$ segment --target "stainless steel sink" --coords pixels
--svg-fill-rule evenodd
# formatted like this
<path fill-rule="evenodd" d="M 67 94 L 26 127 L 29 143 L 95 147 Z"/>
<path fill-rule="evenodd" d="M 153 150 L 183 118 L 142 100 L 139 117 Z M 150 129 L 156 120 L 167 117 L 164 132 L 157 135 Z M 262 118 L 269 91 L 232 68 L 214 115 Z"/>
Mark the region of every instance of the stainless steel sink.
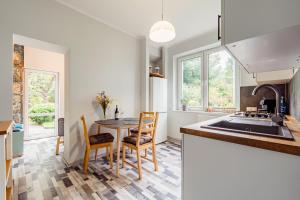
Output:
<path fill-rule="evenodd" d="M 211 124 L 200 126 L 203 128 L 226 131 L 243 134 L 256 135 L 269 137 L 282 139 L 289 140 L 294 140 L 294 139 L 288 128 L 284 126 L 280 126 L 270 121 L 251 120 L 226 118 L 216 122 L 215 122 Z"/>

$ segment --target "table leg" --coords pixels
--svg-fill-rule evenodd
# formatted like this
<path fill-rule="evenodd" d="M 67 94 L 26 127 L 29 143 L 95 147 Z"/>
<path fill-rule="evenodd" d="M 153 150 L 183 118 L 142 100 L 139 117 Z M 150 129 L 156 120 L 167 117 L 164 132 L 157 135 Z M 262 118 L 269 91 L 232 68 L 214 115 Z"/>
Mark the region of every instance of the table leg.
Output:
<path fill-rule="evenodd" d="M 119 176 L 119 167 L 120 153 L 120 130 L 121 132 L 120 128 L 117 128 L 117 153 L 116 168 L 116 174 L 118 178 Z"/>
<path fill-rule="evenodd" d="M 101 129 L 101 125 L 99 123 L 97 129 L 97 134 L 100 134 Z"/>

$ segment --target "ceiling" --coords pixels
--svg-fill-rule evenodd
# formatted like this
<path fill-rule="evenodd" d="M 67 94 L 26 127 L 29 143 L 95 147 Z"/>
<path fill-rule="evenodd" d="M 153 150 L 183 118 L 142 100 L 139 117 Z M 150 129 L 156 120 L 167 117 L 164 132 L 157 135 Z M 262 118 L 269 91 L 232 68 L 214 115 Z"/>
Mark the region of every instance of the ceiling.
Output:
<path fill-rule="evenodd" d="M 91 17 L 116 29 L 135 37 L 142 37 L 147 36 L 152 25 L 152 24 L 161 19 L 161 0 L 56 0 L 59 2 L 75 10 Z M 176 32 L 176 38 L 171 42 L 166 45 L 170 45 L 192 38 L 210 31 L 217 29 L 217 15 L 220 14 L 221 6 L 221 0 L 164 0 L 164 7 L 165 19 L 174 25 Z"/>

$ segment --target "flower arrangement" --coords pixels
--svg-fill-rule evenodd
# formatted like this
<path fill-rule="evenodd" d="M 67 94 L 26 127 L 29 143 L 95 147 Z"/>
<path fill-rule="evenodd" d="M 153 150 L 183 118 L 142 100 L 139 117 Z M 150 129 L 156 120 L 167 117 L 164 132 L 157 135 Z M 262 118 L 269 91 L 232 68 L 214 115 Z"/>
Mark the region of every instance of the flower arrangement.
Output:
<path fill-rule="evenodd" d="M 96 98 L 97 103 L 101 106 L 103 111 L 104 117 L 105 120 L 106 118 L 106 112 L 107 108 L 111 105 L 112 101 L 112 99 L 104 93 L 106 92 L 104 91 L 103 91 L 97 95 Z"/>

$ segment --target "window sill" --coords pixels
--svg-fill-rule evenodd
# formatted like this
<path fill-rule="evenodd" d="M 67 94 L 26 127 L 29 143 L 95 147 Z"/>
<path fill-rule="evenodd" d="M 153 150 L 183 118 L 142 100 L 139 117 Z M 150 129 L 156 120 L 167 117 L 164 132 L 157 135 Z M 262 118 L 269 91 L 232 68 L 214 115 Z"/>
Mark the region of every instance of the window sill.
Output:
<path fill-rule="evenodd" d="M 222 116 L 231 114 L 232 113 L 218 112 L 209 112 L 198 110 L 189 110 L 185 111 L 181 110 L 173 110 L 172 112 L 187 113 L 193 113 L 206 115 L 215 116 Z"/>

